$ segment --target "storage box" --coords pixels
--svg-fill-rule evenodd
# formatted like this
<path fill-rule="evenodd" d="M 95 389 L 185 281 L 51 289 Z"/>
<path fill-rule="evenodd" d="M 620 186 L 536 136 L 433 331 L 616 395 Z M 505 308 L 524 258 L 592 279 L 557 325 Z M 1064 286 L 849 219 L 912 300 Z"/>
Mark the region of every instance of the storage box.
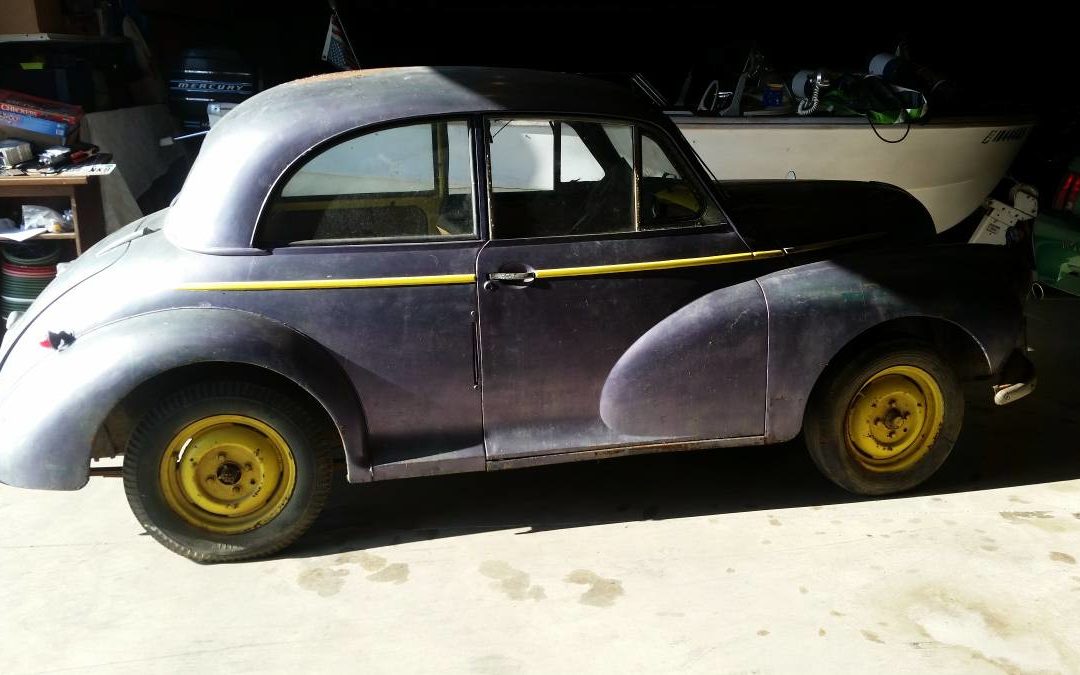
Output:
<path fill-rule="evenodd" d="M 41 119 L 64 123 L 70 126 L 77 126 L 80 122 L 83 114 L 82 107 L 8 90 L 0 89 L 0 112 L 18 114 Z"/>
<path fill-rule="evenodd" d="M 28 140 L 39 145 L 66 145 L 74 136 L 77 126 L 55 121 L 7 111 L 0 110 L 0 136 Z"/>
<path fill-rule="evenodd" d="M 0 11 L 0 34 L 23 33 L 52 33 L 86 35 L 98 35 L 98 28 L 96 18 L 93 14 L 68 14 L 64 12 L 64 4 L 62 0 L 2 0 L 2 11 Z"/>
<path fill-rule="evenodd" d="M 40 119 L 63 123 L 69 126 L 78 126 L 83 116 L 83 109 L 79 106 L 16 92 L 0 89 L 0 113 L 12 113 Z"/>
<path fill-rule="evenodd" d="M 82 118 L 82 109 L 77 106 L 0 89 L 0 136 L 4 137 L 25 139 L 39 145 L 65 145 L 73 138 Z"/>
<path fill-rule="evenodd" d="M 51 120 L 44 120 L 15 112 L 5 112 L 0 109 L 0 137 L 7 138 L 20 138 L 41 146 L 60 146 L 67 145 L 71 139 L 75 138 L 75 134 L 79 127 Z"/>

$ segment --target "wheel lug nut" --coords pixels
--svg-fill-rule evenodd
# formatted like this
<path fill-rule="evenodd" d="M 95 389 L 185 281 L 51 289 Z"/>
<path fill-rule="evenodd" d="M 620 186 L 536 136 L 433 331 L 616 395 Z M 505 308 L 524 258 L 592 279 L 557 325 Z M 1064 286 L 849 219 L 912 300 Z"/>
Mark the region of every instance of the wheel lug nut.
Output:
<path fill-rule="evenodd" d="M 214 481 L 214 477 L 213 475 L 209 475 L 205 477 L 206 482 L 211 483 Z"/>
<path fill-rule="evenodd" d="M 240 486 L 238 485 L 234 485 L 232 489 L 233 492 L 235 493 L 239 493 L 240 491 Z"/>
<path fill-rule="evenodd" d="M 226 455 L 223 453 L 219 453 L 217 458 L 219 462 L 223 462 L 226 461 Z"/>
<path fill-rule="evenodd" d="M 253 467 L 251 463 L 245 463 L 243 468 L 247 471 L 252 471 Z"/>

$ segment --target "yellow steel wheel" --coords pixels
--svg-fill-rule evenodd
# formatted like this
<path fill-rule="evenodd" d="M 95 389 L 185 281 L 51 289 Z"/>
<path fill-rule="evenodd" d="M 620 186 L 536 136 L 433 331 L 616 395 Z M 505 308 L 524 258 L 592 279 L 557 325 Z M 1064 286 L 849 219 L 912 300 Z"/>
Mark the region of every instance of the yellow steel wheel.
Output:
<path fill-rule="evenodd" d="M 238 534 L 252 530 L 272 520 L 288 503 L 296 484 L 296 460 L 287 442 L 276 430 L 258 419 L 241 415 L 214 415 L 190 423 L 173 436 L 160 461 L 159 482 L 166 505 L 187 523 L 206 531 L 222 534 Z"/>
<path fill-rule="evenodd" d="M 922 368 L 906 365 L 895 365 L 877 372 L 864 382 L 849 404 L 844 422 L 845 439 L 847 452 L 862 467 L 870 471 L 884 473 L 905 471 L 915 465 L 930 451 L 940 432 L 945 416 L 945 399 L 940 385 L 932 375 Z"/>

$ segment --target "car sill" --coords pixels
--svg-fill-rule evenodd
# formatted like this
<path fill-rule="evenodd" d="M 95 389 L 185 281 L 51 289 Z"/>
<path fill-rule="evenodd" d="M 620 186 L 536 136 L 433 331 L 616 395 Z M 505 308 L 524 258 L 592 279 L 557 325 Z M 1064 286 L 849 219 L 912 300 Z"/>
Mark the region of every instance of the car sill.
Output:
<path fill-rule="evenodd" d="M 503 470 L 570 462 L 630 456 L 635 455 L 761 445 L 765 445 L 765 435 L 732 438 L 648 443 L 593 448 L 560 453 L 503 459 L 488 459 L 487 470 Z"/>

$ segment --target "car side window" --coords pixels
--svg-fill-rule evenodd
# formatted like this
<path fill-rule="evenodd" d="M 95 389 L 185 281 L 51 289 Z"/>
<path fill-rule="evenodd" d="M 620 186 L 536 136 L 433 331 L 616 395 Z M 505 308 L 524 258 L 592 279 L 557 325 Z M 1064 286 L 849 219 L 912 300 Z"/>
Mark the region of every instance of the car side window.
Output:
<path fill-rule="evenodd" d="M 472 187 L 471 153 L 468 124 L 464 121 L 439 121 L 378 130 L 331 145 L 304 162 L 287 180 L 272 201 L 258 236 L 260 244 L 271 246 L 326 243 L 376 243 L 475 238 Z"/>
<path fill-rule="evenodd" d="M 499 239 L 627 232 L 635 231 L 633 153 L 633 128 L 630 124 L 567 120 L 529 119 L 489 121 L 488 132 L 491 179 L 492 236 Z"/>
<path fill-rule="evenodd" d="M 682 166 L 653 134 L 628 123 L 547 119 L 489 120 L 488 132 L 491 184 L 492 238 L 501 239 L 620 233 L 677 227 L 689 227 L 720 222 L 723 218 L 712 210 Z M 635 145 L 639 153 L 635 162 Z"/>
<path fill-rule="evenodd" d="M 702 199 L 697 193 L 692 183 L 686 180 L 670 156 L 649 132 L 642 132 L 640 137 L 641 151 L 640 190 L 640 215 L 642 229 L 653 229 L 680 225 L 691 224 L 702 216 L 704 210 Z"/>

